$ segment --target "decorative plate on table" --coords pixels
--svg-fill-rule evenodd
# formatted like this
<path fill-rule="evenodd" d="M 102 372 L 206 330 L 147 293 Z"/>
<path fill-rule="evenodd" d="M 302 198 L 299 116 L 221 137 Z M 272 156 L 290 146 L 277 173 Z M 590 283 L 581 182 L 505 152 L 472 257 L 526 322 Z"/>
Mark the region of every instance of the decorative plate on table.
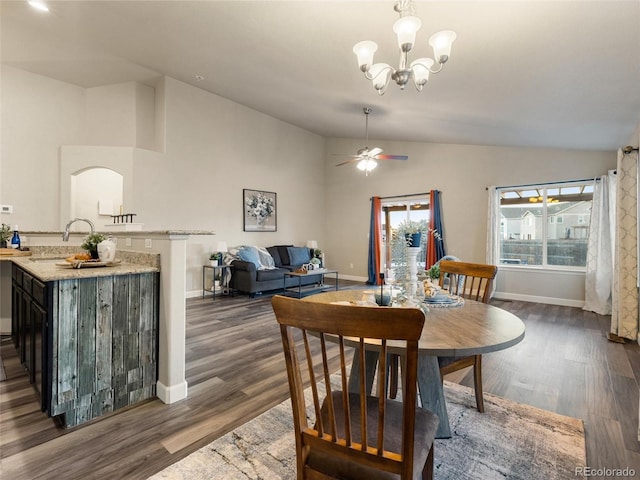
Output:
<path fill-rule="evenodd" d="M 425 298 L 425 303 L 430 306 L 439 308 L 440 307 L 446 308 L 447 307 L 455 307 L 464 305 L 464 298 L 446 293 L 439 293 L 432 297 Z"/>

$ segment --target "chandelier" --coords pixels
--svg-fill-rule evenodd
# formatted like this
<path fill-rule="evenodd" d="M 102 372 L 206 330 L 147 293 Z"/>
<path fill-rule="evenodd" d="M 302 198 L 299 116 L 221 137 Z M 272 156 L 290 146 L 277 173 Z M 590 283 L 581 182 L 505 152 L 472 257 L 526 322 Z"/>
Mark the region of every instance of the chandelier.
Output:
<path fill-rule="evenodd" d="M 435 61 L 430 58 L 419 58 L 408 64 L 408 54 L 414 46 L 416 34 L 423 24 L 415 14 L 415 6 L 413 0 L 399 0 L 393 8 L 401 17 L 393 24 L 393 29 L 397 36 L 400 53 L 399 67 L 395 69 L 386 63 L 373 63 L 373 57 L 379 45 L 372 41 L 361 41 L 352 48 L 357 57 L 359 67 L 367 79 L 372 81 L 373 86 L 379 95 L 383 95 L 392 78 L 402 90 L 412 77 L 417 91 L 422 91 L 423 86 L 427 83 L 430 73 L 439 73 L 449 58 L 453 41 L 457 38 L 456 33 L 450 30 L 441 31 L 432 35 L 429 39 L 429 43 L 433 49 Z M 431 68 L 436 62 L 438 67 Z"/>

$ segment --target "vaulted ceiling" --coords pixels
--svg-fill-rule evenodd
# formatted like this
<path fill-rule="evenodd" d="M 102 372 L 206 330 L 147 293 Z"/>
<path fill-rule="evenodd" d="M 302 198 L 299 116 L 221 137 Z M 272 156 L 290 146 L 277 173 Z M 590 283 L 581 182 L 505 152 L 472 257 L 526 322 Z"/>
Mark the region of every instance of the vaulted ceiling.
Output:
<path fill-rule="evenodd" d="M 49 1 L 50 13 L 37 12 L 22 0 L 0 2 L 1 63 L 86 87 L 129 81 L 151 83 L 165 74 L 323 136 L 360 137 L 364 134 L 363 106 L 373 107 L 368 129 L 371 138 L 427 142 L 613 150 L 625 144 L 640 121 L 640 0 L 574 1 L 417 1 L 417 15 L 424 22 L 410 59 L 433 55 L 427 41 L 434 32 L 448 28 L 458 32 L 451 58 L 441 73 L 432 76 L 421 94 L 410 85 L 403 91 L 392 83 L 384 96 L 378 96 L 359 70 L 351 47 L 360 40 L 374 40 L 380 46 L 375 60 L 397 66 L 398 52 L 392 25 L 397 18 L 393 1 Z"/>

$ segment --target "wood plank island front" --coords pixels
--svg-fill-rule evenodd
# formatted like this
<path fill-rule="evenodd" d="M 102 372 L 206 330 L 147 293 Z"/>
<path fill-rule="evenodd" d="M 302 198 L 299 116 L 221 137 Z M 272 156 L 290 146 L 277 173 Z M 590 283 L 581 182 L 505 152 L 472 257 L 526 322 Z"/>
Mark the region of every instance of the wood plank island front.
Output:
<path fill-rule="evenodd" d="M 60 420 L 61 424 L 67 427 L 75 426 L 127 406 L 155 397 L 158 372 L 159 278 L 159 255 L 149 255 L 147 264 L 122 263 L 114 267 L 75 269 L 61 267 L 52 262 L 22 258 L 12 258 L 12 339 L 32 383 L 40 396 L 42 411 Z"/>

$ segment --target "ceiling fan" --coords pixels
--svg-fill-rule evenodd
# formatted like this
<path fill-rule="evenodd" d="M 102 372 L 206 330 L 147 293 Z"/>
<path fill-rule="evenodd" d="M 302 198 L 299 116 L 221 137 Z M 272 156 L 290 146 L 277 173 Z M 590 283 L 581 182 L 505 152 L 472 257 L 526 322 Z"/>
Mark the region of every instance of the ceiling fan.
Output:
<path fill-rule="evenodd" d="M 376 147 L 370 149 L 366 146 L 358 150 L 356 155 L 351 155 L 352 158 L 336 165 L 339 166 L 357 162 L 357 168 L 362 171 L 364 171 L 366 175 L 377 166 L 377 160 L 408 160 L 408 156 L 402 155 L 382 155 L 383 149 Z M 365 144 L 368 144 L 368 117 L 372 110 L 370 107 L 364 107 L 363 111 L 365 115 Z"/>

